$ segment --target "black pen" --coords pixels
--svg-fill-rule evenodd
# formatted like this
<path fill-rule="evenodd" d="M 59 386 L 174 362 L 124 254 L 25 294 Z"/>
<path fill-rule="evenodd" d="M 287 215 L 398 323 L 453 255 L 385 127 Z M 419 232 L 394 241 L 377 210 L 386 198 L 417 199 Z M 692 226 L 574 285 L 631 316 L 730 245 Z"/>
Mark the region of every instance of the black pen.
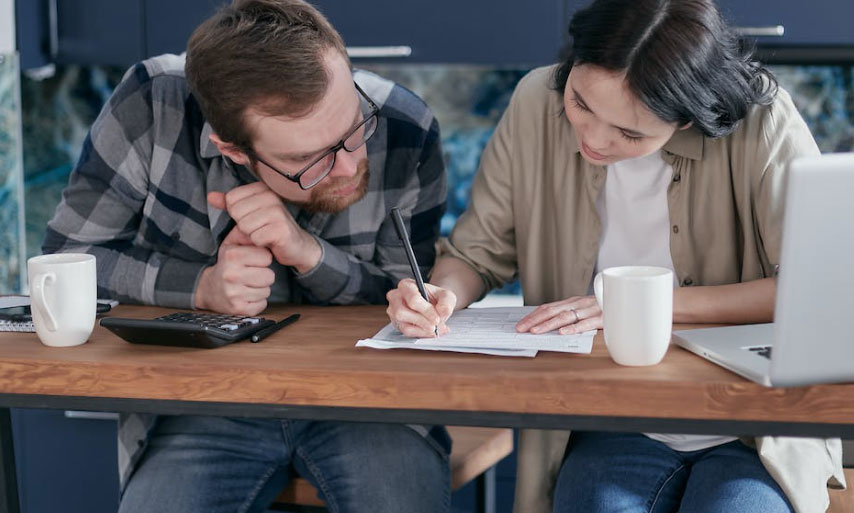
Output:
<path fill-rule="evenodd" d="M 402 216 L 398 207 L 393 207 L 391 211 L 392 218 L 398 235 L 402 242 L 418 289 L 423 298 L 429 303 L 430 298 L 425 286 L 417 261 L 408 236 Z M 434 328 L 434 335 L 438 338 L 438 324 Z"/>
<path fill-rule="evenodd" d="M 284 327 L 294 322 L 300 318 L 300 314 L 292 314 L 286 318 L 253 334 L 249 340 L 253 343 L 261 342 L 260 341 Z"/>

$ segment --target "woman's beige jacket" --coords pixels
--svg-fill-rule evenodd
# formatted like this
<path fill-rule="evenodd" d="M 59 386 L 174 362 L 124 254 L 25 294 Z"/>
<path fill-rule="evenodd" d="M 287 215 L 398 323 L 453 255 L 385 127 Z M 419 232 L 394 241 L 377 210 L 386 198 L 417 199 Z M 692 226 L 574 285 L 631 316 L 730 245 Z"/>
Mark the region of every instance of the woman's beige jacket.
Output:
<path fill-rule="evenodd" d="M 460 258 L 478 272 L 488 291 L 519 276 L 526 305 L 536 305 L 588 293 L 598 252 L 601 224 L 594 204 L 604 184 L 606 168 L 587 163 L 580 154 L 573 129 L 563 112 L 562 96 L 550 89 L 553 67 L 532 70 L 520 83 L 484 154 L 473 186 L 470 206 L 458 221 L 449 239 L 440 242 L 440 254 Z M 732 135 L 712 140 L 693 128 L 678 131 L 663 148 L 663 158 L 674 168 L 667 194 L 671 225 L 671 254 L 677 278 L 682 286 L 730 284 L 773 276 L 779 259 L 786 166 L 794 157 L 818 155 L 818 148 L 787 93 L 781 89 L 772 106 L 754 107 Z M 763 437 L 744 441 L 756 445 L 762 462 L 786 493 L 798 513 L 826 512 L 829 501 L 826 486 L 843 487 L 840 440 Z M 550 513 L 553 487 L 570 432 L 526 430 L 520 437 L 515 513 Z"/>

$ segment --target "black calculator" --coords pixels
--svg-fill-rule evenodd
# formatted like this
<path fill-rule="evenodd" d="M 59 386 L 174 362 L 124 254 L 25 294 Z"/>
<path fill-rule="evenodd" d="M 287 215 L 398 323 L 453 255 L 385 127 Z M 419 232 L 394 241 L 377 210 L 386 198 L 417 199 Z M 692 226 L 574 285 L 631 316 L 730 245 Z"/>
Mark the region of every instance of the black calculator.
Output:
<path fill-rule="evenodd" d="M 226 315 L 209 313 L 190 313 L 178 312 L 152 319 L 141 319 L 114 317 L 107 317 L 100 320 L 100 324 L 128 342 L 142 344 L 203 348 L 215 348 L 251 337 L 254 333 L 276 323 L 271 320 L 259 317 Z"/>

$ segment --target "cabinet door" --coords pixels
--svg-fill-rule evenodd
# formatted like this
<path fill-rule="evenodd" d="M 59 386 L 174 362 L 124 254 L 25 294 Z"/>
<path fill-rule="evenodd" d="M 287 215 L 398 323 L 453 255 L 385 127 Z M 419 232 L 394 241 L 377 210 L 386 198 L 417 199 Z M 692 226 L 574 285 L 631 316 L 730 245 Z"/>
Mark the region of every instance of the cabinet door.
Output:
<path fill-rule="evenodd" d="M 21 70 L 25 70 L 46 65 L 50 62 L 47 37 L 49 29 L 46 3 L 42 2 L 37 2 L 30 0 L 16 0 L 15 5 L 17 47 L 20 53 Z"/>
<path fill-rule="evenodd" d="M 322 10 L 342 34 L 348 47 L 406 46 L 412 49 L 405 62 L 461 63 L 528 66 L 554 62 L 563 40 L 567 18 L 566 0 L 541 0 L 524 4 L 515 0 L 472 0 L 461 2 L 454 0 L 314 0 L 314 4 Z M 186 47 L 186 42 L 193 29 L 221 4 L 220 0 L 76 0 L 48 0 L 48 6 L 55 6 L 56 30 L 52 32 L 57 50 L 56 62 L 64 63 L 129 65 L 142 58 L 167 52 L 180 54 Z"/>
<path fill-rule="evenodd" d="M 51 30 L 55 43 L 55 62 L 62 63 L 128 66 L 144 57 L 143 9 L 142 0 L 48 0 L 49 16 L 54 18 L 55 24 L 51 23 Z"/>
<path fill-rule="evenodd" d="M 784 30 L 781 36 L 763 35 L 756 38 L 759 45 L 777 45 L 796 46 L 823 45 L 827 46 L 844 45 L 854 45 L 854 0 L 812 0 L 808 2 L 801 0 L 717 0 L 724 15 L 733 26 L 755 29 L 766 29 L 782 26 Z"/>
<path fill-rule="evenodd" d="M 21 513 L 67 512 L 114 513 L 118 506 L 119 492 L 117 458 L 117 423 L 113 420 L 95 420 L 66 417 L 62 410 L 42 410 L 12 409 L 12 417 L 18 481 L 20 493 Z"/>
<path fill-rule="evenodd" d="M 223 4 L 222 0 L 149 0 L 145 0 L 145 21 L 147 45 L 146 50 L 146 56 L 153 56 L 165 53 L 173 53 L 178 54 L 185 51 L 189 37 L 197 26 L 214 12 L 216 8 Z"/>
<path fill-rule="evenodd" d="M 520 2 L 516 0 L 364 0 L 357 2 L 350 0 L 314 0 L 314 4 L 326 15 L 342 35 L 348 48 L 404 46 L 411 48 L 411 55 L 400 62 L 441 63 L 464 63 L 500 65 L 534 65 L 554 62 L 560 48 L 566 17 L 564 0 L 540 0 L 533 2 Z"/>

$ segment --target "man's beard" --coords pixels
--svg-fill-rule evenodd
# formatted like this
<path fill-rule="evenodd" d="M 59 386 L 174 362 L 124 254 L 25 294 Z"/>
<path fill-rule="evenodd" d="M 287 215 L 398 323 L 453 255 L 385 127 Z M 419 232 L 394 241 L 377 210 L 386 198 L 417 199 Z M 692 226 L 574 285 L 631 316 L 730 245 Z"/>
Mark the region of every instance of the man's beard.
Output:
<path fill-rule="evenodd" d="M 357 174 L 350 178 L 339 177 L 335 178 L 329 177 L 324 178 L 319 184 L 312 188 L 309 200 L 305 202 L 299 203 L 302 208 L 308 211 L 316 213 L 326 213 L 337 214 L 363 198 L 367 192 L 370 173 L 368 159 L 363 159 L 357 165 Z M 346 196 L 337 195 L 335 191 L 351 186 L 354 182 L 358 182 L 356 189 L 350 194 Z"/>

